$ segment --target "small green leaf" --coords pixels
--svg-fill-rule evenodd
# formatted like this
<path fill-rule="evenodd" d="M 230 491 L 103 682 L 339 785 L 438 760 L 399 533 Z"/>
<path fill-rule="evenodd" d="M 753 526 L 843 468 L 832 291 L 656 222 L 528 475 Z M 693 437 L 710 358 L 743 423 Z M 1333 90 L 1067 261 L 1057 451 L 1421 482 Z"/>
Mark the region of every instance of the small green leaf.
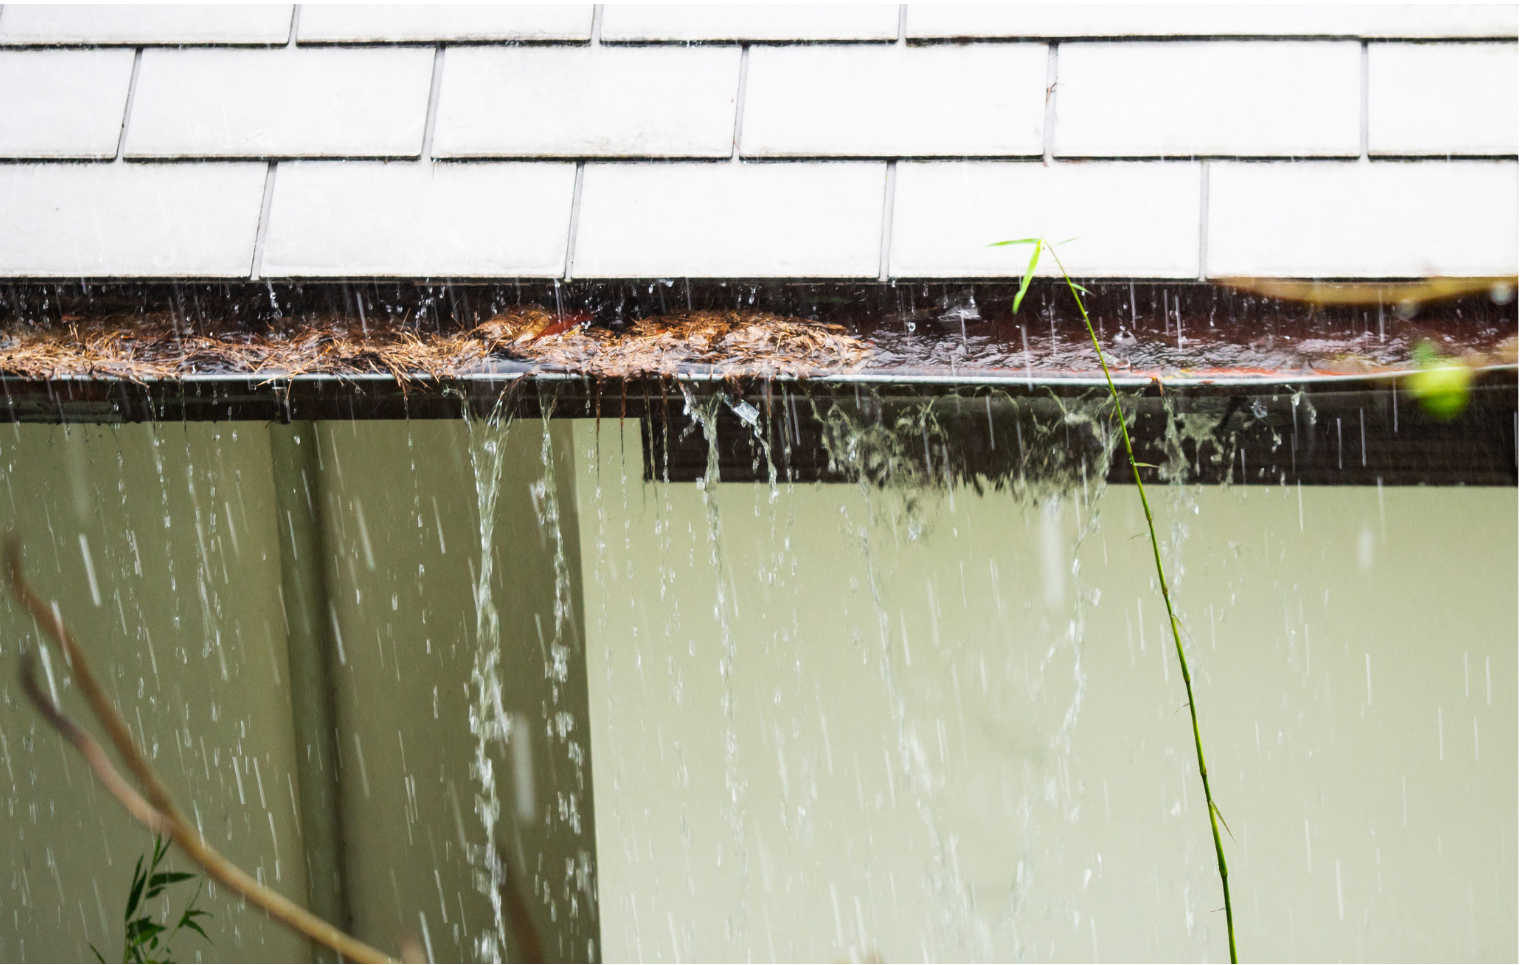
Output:
<path fill-rule="evenodd" d="M 1025 239 L 1020 239 L 997 242 L 986 245 L 989 247 L 993 247 L 1017 245 L 1041 244 L 1042 239 L 1036 238 L 1027 238 Z"/>
<path fill-rule="evenodd" d="M 130 919 L 137 909 L 147 878 L 142 869 L 144 857 L 140 856 L 136 865 L 133 880 L 124 915 L 124 919 Z"/>
<path fill-rule="evenodd" d="M 153 875 L 149 880 L 149 889 L 145 897 L 149 899 L 156 897 L 166 889 L 169 885 L 193 878 L 194 874 L 182 872 L 161 872 Z"/>
<path fill-rule="evenodd" d="M 1033 279 L 1041 253 L 1043 242 L 1039 240 L 1034 240 L 1034 249 L 1021 283 L 1020 287 L 1014 298 L 1010 313 L 1016 314 L 1024 296 Z"/>
<path fill-rule="evenodd" d="M 211 940 L 200 924 L 192 920 L 186 920 L 181 924 L 185 927 L 195 931 L 211 944 Z M 211 914 L 204 912 L 201 914 L 207 914 Z"/>
<path fill-rule="evenodd" d="M 141 944 L 152 940 L 156 935 L 165 930 L 163 926 L 146 917 L 141 917 L 129 923 L 126 932 L 128 940 L 136 944 Z"/>

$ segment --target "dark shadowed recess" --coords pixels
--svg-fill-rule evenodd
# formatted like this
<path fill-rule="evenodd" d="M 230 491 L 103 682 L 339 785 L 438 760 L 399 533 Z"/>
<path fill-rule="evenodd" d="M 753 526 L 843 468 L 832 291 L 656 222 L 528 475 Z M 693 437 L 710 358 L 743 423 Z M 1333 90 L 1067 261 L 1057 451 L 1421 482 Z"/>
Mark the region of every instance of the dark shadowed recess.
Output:
<path fill-rule="evenodd" d="M 1202 388 L 1126 394 L 1125 405 L 1144 482 L 1248 485 L 1517 485 L 1517 379 L 1495 378 L 1479 382 L 1465 411 L 1445 422 L 1423 411 L 1396 383 L 1367 388 L 1282 387 L 1282 391 L 1230 391 Z M 769 400 L 724 394 L 717 416 L 720 481 L 766 480 L 773 466 L 777 480 L 947 486 L 957 481 L 983 488 L 1004 489 L 1030 482 L 1076 481 L 1101 459 L 1114 415 L 1103 389 L 1026 395 L 991 389 L 952 391 L 923 397 L 841 389 L 831 397 L 779 384 Z M 646 409 L 642 416 L 645 478 L 685 482 L 704 476 L 709 446 L 698 423 L 673 404 Z M 1128 484 L 1133 476 L 1122 446 L 1112 444 L 1106 476 L 1111 483 Z M 852 451 L 842 443 L 846 435 L 856 435 L 862 443 Z"/>
<path fill-rule="evenodd" d="M 647 478 L 692 481 L 707 470 L 708 448 L 697 414 L 715 412 L 721 482 L 767 480 L 773 467 L 778 482 L 866 481 L 876 485 L 947 485 L 959 481 L 996 488 L 1084 473 L 1100 457 L 1112 415 L 1103 386 L 1081 380 L 1026 384 L 861 383 L 852 381 L 542 379 L 511 375 L 408 387 L 384 376 L 259 381 L 251 378 L 135 383 L 114 380 L 0 381 L 0 420 L 23 422 L 261 421 L 460 418 L 489 413 L 498 403 L 517 418 L 590 418 L 640 424 Z M 1428 413 L 1409 395 L 1401 377 L 1333 379 L 1256 386 L 1211 383 L 1123 391 L 1144 480 L 1261 485 L 1517 485 L 1517 371 L 1499 368 L 1477 376 L 1465 410 L 1447 421 Z M 1113 447 L 1108 479 L 1123 484 L 1132 478 L 1122 450 Z M 839 456 L 852 436 L 870 443 L 854 447 L 863 458 L 849 465 Z"/>

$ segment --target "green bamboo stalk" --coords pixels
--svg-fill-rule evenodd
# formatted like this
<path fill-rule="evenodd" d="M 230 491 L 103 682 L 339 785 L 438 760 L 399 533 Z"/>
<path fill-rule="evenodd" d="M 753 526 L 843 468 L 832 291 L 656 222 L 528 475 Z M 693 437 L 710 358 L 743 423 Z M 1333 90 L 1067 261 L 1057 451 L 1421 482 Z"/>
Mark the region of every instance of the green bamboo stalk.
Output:
<path fill-rule="evenodd" d="M 1119 396 L 1089 315 L 1082 301 L 1079 287 L 1073 282 L 1051 244 L 1043 239 L 1021 239 L 1016 241 L 1000 242 L 999 245 L 1031 244 L 1034 250 L 1014 302 L 1015 312 L 1034 275 L 1043 246 L 1050 253 L 1076 302 L 1099 360 L 1116 413 L 1129 462 L 1148 528 L 1163 602 L 1169 618 L 1188 701 L 1200 775 L 1204 791 L 1222 886 L 1230 962 L 1238 962 L 1226 859 L 1217 821 L 1224 821 L 1212 796 L 1188 663 L 1165 577 L 1159 543 L 1155 531 L 1154 519 L 1140 475 Z"/>

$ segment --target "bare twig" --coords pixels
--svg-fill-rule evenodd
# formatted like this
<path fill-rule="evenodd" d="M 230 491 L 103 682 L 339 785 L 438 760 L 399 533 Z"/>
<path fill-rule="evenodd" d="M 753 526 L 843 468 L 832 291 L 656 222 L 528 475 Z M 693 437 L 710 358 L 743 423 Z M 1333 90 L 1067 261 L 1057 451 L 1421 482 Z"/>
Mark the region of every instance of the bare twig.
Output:
<path fill-rule="evenodd" d="M 158 834 L 169 835 L 171 830 L 169 820 L 153 807 L 129 784 L 121 777 L 98 742 L 58 709 L 43 692 L 37 681 L 35 655 L 28 653 L 21 658 L 20 677 L 24 693 L 49 723 L 57 730 L 79 751 L 103 785 L 129 812 L 134 818 Z"/>
<path fill-rule="evenodd" d="M 38 686 L 34 663 L 30 655 L 23 660 L 21 672 L 24 693 L 43 715 L 85 758 L 102 784 L 134 817 L 154 831 L 167 835 L 210 877 L 262 909 L 286 927 L 354 962 L 393 962 L 385 953 L 348 935 L 255 880 L 208 845 L 176 805 L 162 780 L 135 744 L 127 724 L 115 710 L 54 605 L 46 604 L 23 578 L 19 545 L 14 536 L 7 536 L 5 550 L 6 567 L 12 591 L 47 635 L 57 642 L 89 706 L 148 797 L 141 796 L 117 773 L 100 744 L 66 715 Z"/>

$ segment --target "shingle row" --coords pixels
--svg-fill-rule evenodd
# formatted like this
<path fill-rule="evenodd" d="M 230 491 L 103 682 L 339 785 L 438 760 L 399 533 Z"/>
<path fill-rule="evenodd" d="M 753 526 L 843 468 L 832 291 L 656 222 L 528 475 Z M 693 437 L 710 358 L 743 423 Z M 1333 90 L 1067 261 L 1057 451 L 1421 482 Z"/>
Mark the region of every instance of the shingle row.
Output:
<path fill-rule="evenodd" d="M 877 277 L 885 258 L 892 277 L 1003 277 L 1018 270 L 1013 249 L 987 247 L 991 242 L 1030 235 L 1077 239 L 1062 249 L 1071 270 L 1082 276 L 1189 278 L 1232 275 L 1355 277 L 1515 274 L 1518 166 L 1514 161 L 1326 162 L 923 162 L 811 161 L 786 164 L 717 162 L 585 163 L 516 161 L 460 163 L 295 161 L 158 164 L 14 164 L 0 167 L 0 275 L 8 277 L 707 277 Z"/>
<path fill-rule="evenodd" d="M 15 5 L 0 10 L 0 44 L 67 45 L 283 44 L 291 38 L 300 43 L 456 42 L 589 42 L 595 34 L 594 5 L 304 5 L 295 14 L 293 5 Z M 911 41 L 1099 37 L 1202 36 L 1297 36 L 1428 39 L 1518 36 L 1516 5 L 1374 4 L 1328 5 L 1220 4 L 1196 5 L 957 5 L 907 4 L 905 35 Z M 604 5 L 597 37 L 607 43 L 890 41 L 899 37 L 899 5 Z"/>
<path fill-rule="evenodd" d="M 1517 43 L 1360 44 L 1355 41 L 1175 41 L 1061 44 L 1056 56 L 1056 85 L 1048 108 L 1048 46 L 1035 43 L 918 46 L 813 45 L 665 47 L 469 46 L 447 48 L 441 56 L 433 156 L 441 158 L 540 157 L 727 158 L 737 148 L 744 157 L 1027 157 L 1045 152 L 1048 109 L 1054 126 L 1049 148 L 1056 157 L 1349 157 L 1375 155 L 1514 155 L 1517 150 Z M 135 68 L 131 49 L 0 51 L 0 158 L 87 158 L 113 157 L 120 143 L 127 158 L 418 157 L 423 149 L 437 53 L 427 45 L 356 48 L 146 48 Z"/>

